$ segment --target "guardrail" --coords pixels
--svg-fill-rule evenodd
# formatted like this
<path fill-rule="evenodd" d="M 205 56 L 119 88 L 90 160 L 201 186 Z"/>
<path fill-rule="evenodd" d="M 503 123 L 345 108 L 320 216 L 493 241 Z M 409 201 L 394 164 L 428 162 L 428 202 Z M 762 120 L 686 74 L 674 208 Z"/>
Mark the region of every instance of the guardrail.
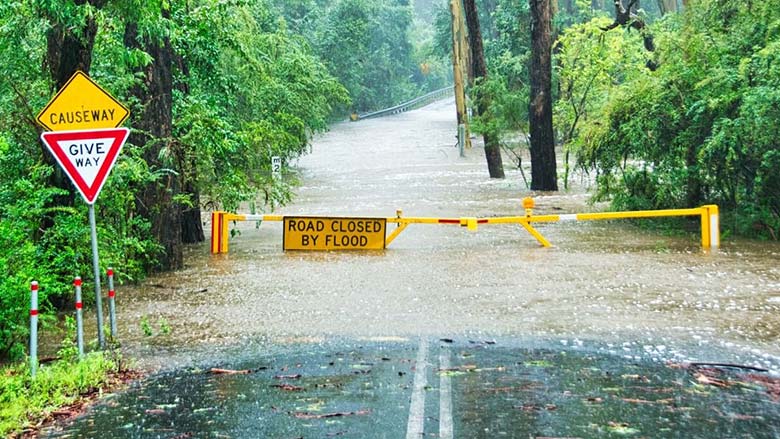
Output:
<path fill-rule="evenodd" d="M 396 114 L 414 109 L 419 108 L 446 97 L 454 94 L 454 86 L 443 88 L 390 108 L 364 114 L 353 113 L 350 119 L 354 122 L 360 120 L 381 117 L 389 115 Z"/>
<path fill-rule="evenodd" d="M 530 224 L 570 221 L 614 220 L 619 219 L 665 217 L 698 216 L 701 222 L 701 244 L 703 248 L 718 248 L 720 244 L 719 209 L 717 205 L 706 205 L 698 208 L 618 212 L 591 213 L 552 215 L 533 215 L 534 201 L 530 198 L 524 198 L 523 203 L 526 215 L 482 218 L 472 217 L 450 218 L 404 217 L 402 211 L 398 210 L 395 217 L 381 218 L 286 216 L 276 215 L 245 215 L 218 211 L 212 213 L 212 229 L 211 250 L 212 254 L 227 253 L 229 248 L 229 223 L 236 221 L 258 221 L 285 222 L 283 244 L 285 250 L 380 250 L 385 248 L 411 224 L 429 224 L 458 225 L 476 231 L 479 225 L 494 224 L 519 224 L 544 247 L 550 247 L 551 243 L 537 230 Z M 386 231 L 386 223 L 395 223 L 398 227 L 388 235 Z"/>

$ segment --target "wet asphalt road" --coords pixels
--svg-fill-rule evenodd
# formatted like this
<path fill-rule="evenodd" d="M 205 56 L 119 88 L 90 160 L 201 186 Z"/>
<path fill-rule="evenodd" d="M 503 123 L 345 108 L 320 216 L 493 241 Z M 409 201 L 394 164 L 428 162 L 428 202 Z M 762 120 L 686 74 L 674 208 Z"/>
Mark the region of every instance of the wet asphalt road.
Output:
<path fill-rule="evenodd" d="M 695 438 L 772 438 L 780 435 L 778 381 L 766 382 L 766 374 L 748 370 L 668 363 L 610 355 L 585 342 L 576 346 L 536 348 L 501 340 L 436 340 L 423 338 L 415 342 L 352 343 L 338 342 L 295 347 L 231 366 L 236 374 L 215 373 L 214 369 L 189 368 L 155 376 L 127 392 L 108 399 L 70 427 L 53 433 L 49 437 L 220 438 L 504 438 L 608 438 L 631 437 Z"/>
<path fill-rule="evenodd" d="M 707 437 L 713 427 L 728 433 L 721 437 L 777 437 L 777 408 L 770 386 L 737 376 L 745 385 L 714 386 L 691 371 L 667 366 L 692 361 L 727 362 L 780 371 L 778 339 L 780 332 L 780 245 L 726 240 L 720 252 L 702 252 L 695 224 L 690 234 L 668 236 L 616 221 L 607 223 L 565 223 L 538 227 L 555 247 L 544 250 L 518 226 L 484 226 L 474 233 L 455 226 L 411 225 L 387 250 L 367 253 L 283 253 L 281 224 L 237 224 L 229 255 L 210 256 L 206 245 L 189 248 L 185 270 L 153 277 L 138 286 L 123 286 L 119 293 L 119 323 L 123 350 L 147 370 L 160 372 L 138 388 L 107 401 L 65 433 L 76 437 L 423 437 L 445 437 L 449 428 L 440 413 L 449 400 L 454 437 Z M 490 180 L 479 147 L 460 159 L 454 145 L 454 111 L 449 101 L 385 119 L 340 124 L 314 141 L 313 152 L 294 165 L 301 183 L 295 201 L 274 214 L 391 217 L 401 208 L 405 215 L 442 217 L 518 215 L 525 195 L 536 198 L 537 213 L 577 213 L 600 208 L 587 203 L 588 176 L 577 176 L 572 191 L 557 193 L 531 193 L 507 161 L 507 180 Z M 253 370 L 249 375 L 212 375 L 206 372 L 214 366 Z M 275 386 L 282 381 L 306 390 L 287 390 Z M 143 333 L 140 321 L 150 322 L 153 335 Z M 277 376 L 302 375 L 285 382 Z"/>

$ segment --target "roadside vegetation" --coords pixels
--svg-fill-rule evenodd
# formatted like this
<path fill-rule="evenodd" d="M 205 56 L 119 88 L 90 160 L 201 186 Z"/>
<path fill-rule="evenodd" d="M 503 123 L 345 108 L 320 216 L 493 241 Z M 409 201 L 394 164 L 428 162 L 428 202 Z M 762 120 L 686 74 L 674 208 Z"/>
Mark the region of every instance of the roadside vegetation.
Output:
<path fill-rule="evenodd" d="M 72 318 L 68 318 L 65 325 L 67 334 L 62 343 L 56 357 L 39 366 L 35 378 L 31 377 L 29 362 L 17 363 L 0 368 L 0 435 L 7 437 L 33 435 L 44 425 L 57 419 L 66 419 L 81 413 L 84 406 L 105 393 L 119 388 L 139 374 L 126 367 L 119 352 L 114 349 L 89 353 L 79 360 L 77 347 L 73 341 L 75 333 L 75 323 Z"/>
<path fill-rule="evenodd" d="M 0 3 L 0 207 L 0 244 L 6 251 L 0 254 L 0 364 L 6 364 L 1 391 L 3 431 L 21 428 L 23 416 L 34 417 L 88 389 L 97 388 L 115 366 L 98 355 L 85 360 L 44 365 L 33 382 L 24 366 L 29 332 L 29 290 L 32 279 L 39 282 L 41 333 L 54 332 L 57 309 L 73 309 L 73 276 L 85 276 L 84 292 L 90 291 L 91 255 L 87 208 L 40 141 L 36 115 L 77 69 L 83 71 L 130 109 L 131 136 L 96 204 L 101 268 L 115 267 L 118 282 L 136 282 L 151 272 L 183 267 L 183 246 L 204 240 L 201 209 L 235 209 L 244 202 L 257 211 L 270 210 L 291 200 L 292 174 L 278 181 L 271 174 L 271 157 L 281 157 L 284 165 L 307 151 L 312 135 L 327 130 L 330 122 L 344 119 L 353 111 L 371 111 L 447 85 L 446 75 L 434 76 L 435 68 L 421 69 L 426 53 L 411 41 L 414 16 L 409 2 L 369 0 L 314 1 L 257 0 L 233 2 L 206 0 L 143 1 L 69 0 L 46 1 L 19 0 Z M 40 387 L 53 393 L 36 400 Z M 87 306 L 95 299 L 85 294 Z"/>
<path fill-rule="evenodd" d="M 39 281 L 43 330 L 56 324 L 55 310 L 71 306 L 72 277 L 92 272 L 86 206 L 40 143 L 36 114 L 77 69 L 83 70 L 130 108 L 133 132 L 96 205 L 102 267 L 115 266 L 119 282 L 135 282 L 151 272 L 182 268 L 184 245 L 204 240 L 202 210 L 235 209 L 244 202 L 257 211 L 271 210 L 291 200 L 294 178 L 273 179 L 270 158 L 280 156 L 285 166 L 307 151 L 312 136 L 353 112 L 375 111 L 452 83 L 452 24 L 448 0 L 250 0 L 235 2 L 208 0 L 137 1 L 133 0 L 15 0 L 0 3 L 0 175 L 0 275 L 0 362 L 14 364 L 25 357 L 30 281 Z M 552 85 L 554 136 L 565 157 L 556 179 L 566 190 L 574 170 L 593 176 L 595 200 L 610 201 L 615 209 L 683 208 L 713 203 L 721 205 L 726 232 L 775 241 L 780 237 L 780 23 L 780 0 L 747 3 L 700 0 L 643 2 L 640 10 L 635 2 L 592 0 L 535 0 L 553 3 Z M 497 137 L 505 154 L 519 159 L 529 128 L 531 37 L 530 3 L 513 0 L 476 0 L 488 75 L 469 79 L 472 96 L 489 96 L 473 119 L 473 131 Z M 85 364 L 46 366 L 37 381 L 25 380 L 24 366 L 13 365 L 3 374 L 0 401 L 5 402 L 43 386 L 77 393 L 100 386 L 99 375 L 115 368 L 109 359 L 91 355 Z"/>
<path fill-rule="evenodd" d="M 0 435 L 6 436 L 11 433 L 26 431 L 36 431 L 44 422 L 52 420 L 59 416 L 67 418 L 80 412 L 80 406 L 89 400 L 116 386 L 120 381 L 119 375 L 120 371 L 119 363 L 110 352 L 92 352 L 79 361 L 73 359 L 59 360 L 40 368 L 34 380 L 31 378 L 28 364 L 18 364 L 0 369 Z M 62 408 L 72 406 L 72 410 Z"/>
<path fill-rule="evenodd" d="M 552 89 L 555 141 L 563 153 L 564 168 L 557 173 L 563 189 L 567 189 L 574 169 L 588 175 L 595 181 L 594 200 L 609 201 L 615 210 L 697 207 L 706 204 L 719 204 L 723 216 L 724 233 L 773 240 L 780 239 L 780 149 L 778 83 L 780 79 L 780 0 L 749 4 L 704 0 L 641 2 L 621 1 L 533 0 L 553 3 Z M 474 132 L 500 135 L 505 152 L 519 160 L 529 132 L 529 70 L 532 44 L 530 3 L 507 0 L 477 0 L 489 79 L 475 81 L 471 93 L 488 93 L 492 98 L 489 108 L 473 119 Z M 451 56 L 449 2 L 440 2 L 435 16 L 438 56 Z"/>
<path fill-rule="evenodd" d="M 35 121 L 36 115 L 77 68 L 83 70 L 131 110 L 131 135 L 96 205 L 102 269 L 115 266 L 119 282 L 137 281 L 150 272 L 182 267 L 182 247 L 204 239 L 201 209 L 233 209 L 245 202 L 258 212 L 289 202 L 294 178 L 272 179 L 271 158 L 279 155 L 286 164 L 307 151 L 312 134 L 326 130 L 330 122 L 344 119 L 353 111 L 371 111 L 447 85 L 446 72 L 427 61 L 428 50 L 424 40 L 410 38 L 415 23 L 412 7 L 405 1 L 354 0 L 248 1 L 232 3 L 209 0 L 154 2 L 88 0 L 40 2 L 21 0 L 0 4 L 0 54 L 4 61 L 0 78 L 0 245 L 9 250 L 0 256 L 0 360 L 20 360 L 26 351 L 29 281 L 38 280 L 44 329 L 54 321 L 46 316 L 72 302 L 72 277 L 90 273 L 91 255 L 86 206 L 38 139 L 42 129 Z"/>

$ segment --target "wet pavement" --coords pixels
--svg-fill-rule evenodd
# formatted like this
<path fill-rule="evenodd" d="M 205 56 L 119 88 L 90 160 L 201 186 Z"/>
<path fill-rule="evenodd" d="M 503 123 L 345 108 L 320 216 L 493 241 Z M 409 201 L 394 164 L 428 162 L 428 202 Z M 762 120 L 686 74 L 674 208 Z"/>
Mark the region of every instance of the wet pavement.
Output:
<path fill-rule="evenodd" d="M 453 437 L 707 437 L 713 427 L 726 433 L 719 437 L 778 437 L 777 397 L 772 386 L 727 367 L 712 372 L 669 366 L 695 361 L 749 365 L 780 373 L 780 244 L 724 239 L 721 251 L 702 251 L 696 223 L 685 234 L 649 232 L 624 221 L 606 222 L 546 224 L 537 227 L 555 247 L 543 248 L 517 225 L 484 225 L 476 233 L 457 226 L 411 225 L 385 251 L 330 253 L 283 252 L 280 223 L 238 223 L 227 255 L 209 256 L 207 244 L 188 248 L 186 269 L 150 278 L 138 286 L 121 286 L 118 293 L 119 329 L 124 351 L 147 370 L 160 372 L 138 388 L 115 397 L 78 422 L 68 434 L 85 437 L 406 437 L 424 394 L 422 428 L 426 436 L 441 435 L 439 396 L 442 378 L 450 378 Z M 482 150 L 475 148 L 461 159 L 455 146 L 454 105 L 446 101 L 412 112 L 386 118 L 340 124 L 314 141 L 313 152 L 294 164 L 299 185 L 295 201 L 274 214 L 387 217 L 402 209 L 405 216 L 480 217 L 522 214 L 521 198 L 534 195 L 538 213 L 576 213 L 600 209 L 587 203 L 588 175 L 577 175 L 570 192 L 534 193 L 527 190 L 519 171 L 506 162 L 507 179 L 489 180 Z M 426 347 L 424 390 L 414 392 L 421 337 Z M 212 375 L 205 372 L 216 366 L 254 371 L 246 375 Z M 278 375 L 302 375 L 286 383 L 307 389 L 301 392 L 275 387 Z M 94 435 L 111 427 L 112 435 Z"/>
<path fill-rule="evenodd" d="M 664 437 L 669 438 L 771 438 L 780 436 L 780 382 L 754 370 L 628 359 L 600 352 L 586 343 L 564 349 L 533 348 L 491 340 L 432 340 L 423 338 L 419 341 L 351 344 L 331 343 L 295 349 L 233 365 L 232 375 L 221 369 L 187 369 L 153 377 L 143 384 L 98 405 L 86 418 L 49 437 L 230 438 L 454 438 L 564 438 Z"/>

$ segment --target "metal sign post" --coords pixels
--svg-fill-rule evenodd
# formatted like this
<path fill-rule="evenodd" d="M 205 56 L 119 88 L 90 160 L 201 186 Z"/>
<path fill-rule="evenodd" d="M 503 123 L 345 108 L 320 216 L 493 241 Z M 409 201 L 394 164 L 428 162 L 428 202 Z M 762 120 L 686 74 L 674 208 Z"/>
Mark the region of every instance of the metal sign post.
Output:
<path fill-rule="evenodd" d="M 103 314 L 101 292 L 100 272 L 96 225 L 94 204 L 90 203 L 89 206 L 89 220 L 91 232 L 91 239 L 93 262 L 93 266 L 95 293 L 97 313 L 97 324 L 99 344 L 101 348 L 105 348 L 105 338 L 103 328 Z"/>

